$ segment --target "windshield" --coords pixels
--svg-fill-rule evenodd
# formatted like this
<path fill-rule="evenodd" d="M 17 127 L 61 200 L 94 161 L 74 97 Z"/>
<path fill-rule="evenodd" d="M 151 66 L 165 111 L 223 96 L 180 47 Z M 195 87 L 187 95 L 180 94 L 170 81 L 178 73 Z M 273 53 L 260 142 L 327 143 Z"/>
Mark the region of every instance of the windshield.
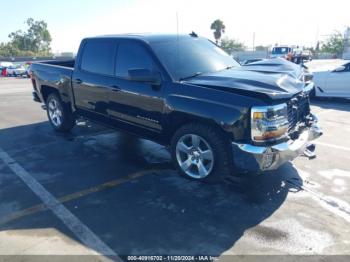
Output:
<path fill-rule="evenodd" d="M 175 80 L 179 80 L 199 74 L 219 71 L 231 67 L 239 67 L 240 65 L 234 59 L 221 49 L 207 39 L 201 38 L 190 38 L 184 39 L 182 38 L 177 41 L 172 40 L 161 42 L 151 43 L 152 48 L 160 60 Z"/>
<path fill-rule="evenodd" d="M 274 47 L 272 51 L 272 54 L 288 54 L 291 50 L 290 48 L 286 47 Z"/>

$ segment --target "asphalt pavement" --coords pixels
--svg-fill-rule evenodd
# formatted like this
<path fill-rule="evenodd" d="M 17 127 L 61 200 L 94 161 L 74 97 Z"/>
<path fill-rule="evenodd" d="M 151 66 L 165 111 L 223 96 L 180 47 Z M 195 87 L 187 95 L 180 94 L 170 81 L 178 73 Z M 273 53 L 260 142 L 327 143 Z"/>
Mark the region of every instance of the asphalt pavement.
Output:
<path fill-rule="evenodd" d="M 179 176 L 173 168 L 166 148 L 152 142 L 140 139 L 87 122 L 80 122 L 69 135 L 56 134 L 47 121 L 46 112 L 42 110 L 39 104 L 32 101 L 31 92 L 32 87 L 28 79 L 0 78 L 0 255 L 98 255 L 97 259 L 114 259 L 128 255 L 208 255 L 227 258 L 233 255 L 350 255 L 350 105 L 348 100 L 313 100 L 312 110 L 319 116 L 325 134 L 317 141 L 317 158 L 311 161 L 301 157 L 277 170 L 261 175 L 251 174 L 227 181 L 219 185 L 208 185 L 188 180 Z"/>

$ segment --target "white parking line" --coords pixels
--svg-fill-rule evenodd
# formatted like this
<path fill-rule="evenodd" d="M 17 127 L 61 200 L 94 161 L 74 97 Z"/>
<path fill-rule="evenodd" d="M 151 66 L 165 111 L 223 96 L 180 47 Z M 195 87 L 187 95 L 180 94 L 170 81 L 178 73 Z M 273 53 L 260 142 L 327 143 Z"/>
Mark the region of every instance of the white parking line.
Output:
<path fill-rule="evenodd" d="M 0 89 L 0 94 L 3 95 L 11 94 L 24 93 L 29 93 L 28 90 L 28 88 L 24 87 L 26 88 L 20 87 L 11 87 L 13 88 L 9 89 L 4 88 Z"/>
<path fill-rule="evenodd" d="M 317 145 L 319 145 L 333 148 L 338 149 L 344 150 L 346 151 L 350 151 L 350 148 L 337 145 L 330 144 L 322 142 L 316 141 L 312 142 Z"/>
<path fill-rule="evenodd" d="M 326 209 L 330 212 L 337 216 L 341 217 L 349 223 L 350 223 L 350 204 L 343 200 L 332 196 L 329 196 L 317 191 L 308 185 L 311 182 L 307 180 L 309 179 L 301 178 L 303 179 L 303 183 L 302 185 L 296 184 L 292 181 L 288 181 L 288 183 L 292 184 L 295 186 L 299 187 L 313 196 L 314 199 L 318 201 L 321 206 Z M 298 174 L 302 175 L 303 174 L 307 174 L 307 176 L 311 176 L 310 175 L 309 173 L 305 171 L 295 167 L 298 172 Z"/>
<path fill-rule="evenodd" d="M 82 243 L 93 250 L 97 254 L 109 256 L 113 256 L 113 258 L 121 261 L 120 257 L 97 236 L 84 224 L 75 216 L 63 205 L 49 192 L 19 164 L 4 151 L 0 147 L 0 159 L 23 181 L 41 200 L 75 235 Z"/>

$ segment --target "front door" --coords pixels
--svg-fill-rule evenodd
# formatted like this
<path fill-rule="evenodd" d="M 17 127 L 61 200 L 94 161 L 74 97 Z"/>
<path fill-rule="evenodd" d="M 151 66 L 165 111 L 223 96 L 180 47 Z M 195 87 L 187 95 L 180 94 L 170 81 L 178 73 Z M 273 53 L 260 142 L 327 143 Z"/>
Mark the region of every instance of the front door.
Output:
<path fill-rule="evenodd" d="M 140 130 L 146 129 L 151 132 L 160 133 L 162 130 L 162 116 L 163 106 L 162 85 L 155 86 L 150 83 L 130 81 L 129 78 L 128 70 L 133 69 L 146 69 L 159 72 L 152 56 L 147 48 L 141 43 L 137 41 L 128 40 L 120 41 L 118 46 L 116 68 L 116 75 L 117 79 L 116 86 L 110 89 L 108 97 L 109 97 L 109 103 L 108 112 L 111 117 L 112 118 L 127 124 L 137 132 Z"/>
<path fill-rule="evenodd" d="M 327 80 L 327 89 L 332 93 L 329 95 L 333 95 L 339 97 L 349 97 L 350 95 L 350 63 L 347 64 L 343 66 L 346 68 L 342 71 L 333 71 L 329 73 Z"/>

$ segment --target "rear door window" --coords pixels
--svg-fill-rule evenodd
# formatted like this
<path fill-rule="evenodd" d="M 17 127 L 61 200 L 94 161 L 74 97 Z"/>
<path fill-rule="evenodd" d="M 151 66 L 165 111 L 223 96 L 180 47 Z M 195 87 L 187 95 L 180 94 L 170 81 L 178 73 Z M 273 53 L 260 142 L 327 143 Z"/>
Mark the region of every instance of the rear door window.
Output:
<path fill-rule="evenodd" d="M 113 75 L 115 66 L 116 45 L 114 41 L 102 40 L 89 40 L 85 45 L 83 51 L 81 63 L 81 70 L 88 72 L 93 73 L 104 75 Z"/>

